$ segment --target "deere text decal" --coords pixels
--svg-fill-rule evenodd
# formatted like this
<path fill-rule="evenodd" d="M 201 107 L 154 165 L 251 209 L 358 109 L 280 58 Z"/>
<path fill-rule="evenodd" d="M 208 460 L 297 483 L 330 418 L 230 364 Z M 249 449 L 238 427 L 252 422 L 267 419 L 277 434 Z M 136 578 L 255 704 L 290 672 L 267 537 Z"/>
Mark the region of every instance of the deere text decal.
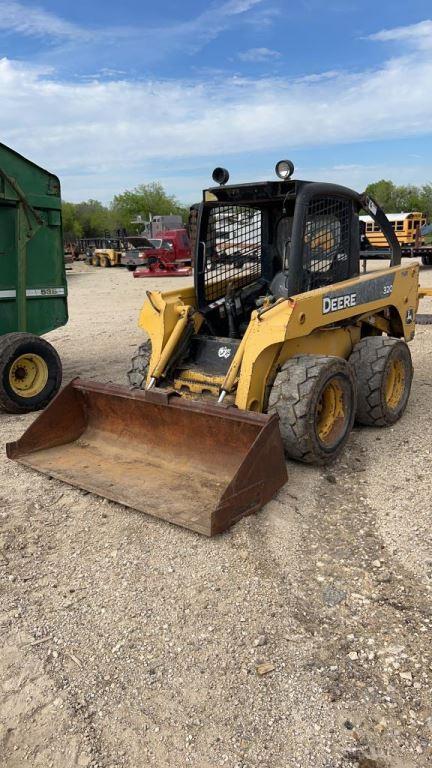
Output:
<path fill-rule="evenodd" d="M 380 300 L 391 295 L 393 289 L 394 275 L 383 275 L 367 280 L 358 282 L 355 288 L 355 291 L 345 288 L 345 290 L 340 289 L 328 294 L 323 297 L 322 313 L 326 314 L 358 306 Z"/>

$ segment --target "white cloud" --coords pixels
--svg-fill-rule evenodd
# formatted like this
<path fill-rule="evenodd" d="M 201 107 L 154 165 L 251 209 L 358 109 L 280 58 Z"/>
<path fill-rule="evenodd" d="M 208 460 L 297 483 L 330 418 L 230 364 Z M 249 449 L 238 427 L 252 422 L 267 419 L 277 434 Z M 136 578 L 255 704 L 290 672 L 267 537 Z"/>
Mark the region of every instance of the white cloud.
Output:
<path fill-rule="evenodd" d="M 202 49 L 206 43 L 214 39 L 224 30 L 230 26 L 238 17 L 242 18 L 250 11 L 263 2 L 263 0 L 227 0 L 222 3 L 215 1 L 196 17 L 185 21 L 167 24 L 157 29 L 138 29 L 138 36 L 141 41 L 146 38 L 150 41 L 153 56 L 161 55 L 179 48 L 190 53 L 194 53 Z M 157 47 L 153 46 L 156 39 Z M 137 30 L 133 32 L 137 37 Z"/>
<path fill-rule="evenodd" d="M 234 22 L 237 17 L 242 18 L 250 11 L 261 4 L 264 0 L 227 0 L 221 3 L 216 1 L 196 16 L 185 21 L 166 22 L 162 27 L 119 26 L 114 29 L 108 27 L 86 28 L 74 24 L 40 7 L 31 7 L 16 0 L 0 0 L 0 31 L 11 32 L 30 37 L 47 37 L 76 44 L 109 42 L 113 47 L 126 41 L 129 45 L 139 42 L 142 49 L 140 54 L 144 56 L 150 44 L 152 59 L 159 58 L 176 48 L 181 48 L 187 52 L 193 53 L 201 49 L 209 41 L 213 39 Z M 64 52 L 60 48 L 60 56 Z"/>
<path fill-rule="evenodd" d="M 315 82 L 316 83 L 323 80 L 327 80 L 338 77 L 344 73 L 337 70 L 329 70 L 321 73 L 314 73 L 297 78 L 296 82 L 301 82 L 305 83 L 307 82 L 311 83 Z"/>
<path fill-rule="evenodd" d="M 15 0 L 0 0 L 0 30 L 18 33 L 25 36 L 67 38 L 76 40 L 80 39 L 84 40 L 89 38 L 89 33 L 80 27 L 38 7 L 32 7 L 23 4 Z"/>
<path fill-rule="evenodd" d="M 79 184 L 88 191 L 105 189 L 104 199 L 109 199 L 114 192 L 139 181 L 175 173 L 175 165 L 183 158 L 183 167 L 220 163 L 242 152 L 274 152 L 276 158 L 302 147 L 427 135 L 432 133 L 432 100 L 427 98 L 432 76 L 432 54 L 423 47 L 404 56 L 391 59 L 380 68 L 352 74 L 334 72 L 293 80 L 282 78 L 251 79 L 222 77 L 209 82 L 154 80 L 130 81 L 118 77 L 109 81 L 59 82 L 52 71 L 4 59 L 0 60 L 0 102 L 2 106 L 0 122 L 2 140 L 63 177 L 65 194 L 80 197 Z M 347 173 L 346 169 L 335 169 L 335 173 Z"/>
<path fill-rule="evenodd" d="M 397 41 L 408 42 L 412 44 L 417 48 L 432 47 L 432 20 L 424 20 L 424 21 L 411 25 L 382 30 L 376 33 L 369 35 L 368 38 L 373 41 L 380 41 L 384 42 L 391 41 Z"/>
<path fill-rule="evenodd" d="M 280 52 L 264 47 L 259 47 L 257 48 L 252 48 L 238 54 L 238 58 L 242 61 L 247 62 L 265 62 L 277 59 L 281 57 Z"/>

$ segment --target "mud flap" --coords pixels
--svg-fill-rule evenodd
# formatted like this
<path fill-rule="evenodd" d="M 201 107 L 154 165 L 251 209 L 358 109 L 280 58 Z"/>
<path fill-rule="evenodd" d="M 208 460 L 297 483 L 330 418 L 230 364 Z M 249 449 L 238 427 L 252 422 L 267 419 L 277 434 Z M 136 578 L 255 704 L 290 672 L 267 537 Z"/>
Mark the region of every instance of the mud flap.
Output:
<path fill-rule="evenodd" d="M 146 392 L 76 379 L 63 390 L 33 423 L 18 441 L 7 445 L 7 457 L 46 474 L 132 508 L 209 536 L 223 531 L 239 519 L 259 510 L 288 479 L 277 416 L 253 413 L 182 398 L 172 391 L 154 390 Z"/>

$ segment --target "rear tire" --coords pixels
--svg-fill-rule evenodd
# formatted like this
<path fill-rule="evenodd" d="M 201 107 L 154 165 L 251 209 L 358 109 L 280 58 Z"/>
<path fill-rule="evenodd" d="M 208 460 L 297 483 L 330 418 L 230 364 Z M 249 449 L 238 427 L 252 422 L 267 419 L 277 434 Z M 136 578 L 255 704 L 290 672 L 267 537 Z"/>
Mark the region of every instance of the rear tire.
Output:
<path fill-rule="evenodd" d="M 364 425 L 382 427 L 391 425 L 398 421 L 404 413 L 410 394 L 413 372 L 410 350 L 404 341 L 394 338 L 382 336 L 372 336 L 363 339 L 355 346 L 349 360 L 354 370 L 358 385 L 357 422 Z"/>
<path fill-rule="evenodd" d="M 136 389 L 145 389 L 148 372 L 152 350 L 151 341 L 147 339 L 138 349 L 136 353 L 132 358 L 131 363 L 131 367 L 127 374 L 128 381 L 131 388 Z"/>
<path fill-rule="evenodd" d="M 268 413 L 278 412 L 280 420 L 280 428 L 286 457 L 307 463 L 324 464 L 332 460 L 341 452 L 347 441 L 353 425 L 356 409 L 356 389 L 354 376 L 351 367 L 344 359 L 337 357 L 303 355 L 292 358 L 286 362 L 276 376 L 269 396 Z"/>
<path fill-rule="evenodd" d="M 0 337 L 0 409 L 12 413 L 26 413 L 43 409 L 57 393 L 60 387 L 62 379 L 62 366 L 57 351 L 45 340 L 30 333 L 13 333 Z"/>
<path fill-rule="evenodd" d="M 422 255 L 421 260 L 423 265 L 426 266 L 432 266 L 432 255 Z"/>

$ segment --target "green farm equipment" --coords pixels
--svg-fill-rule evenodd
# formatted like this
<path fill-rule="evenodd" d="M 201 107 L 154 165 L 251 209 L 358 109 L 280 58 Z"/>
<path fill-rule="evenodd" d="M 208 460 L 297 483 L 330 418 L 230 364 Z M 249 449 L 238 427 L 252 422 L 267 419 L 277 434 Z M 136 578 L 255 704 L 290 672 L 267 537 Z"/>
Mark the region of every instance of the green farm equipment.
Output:
<path fill-rule="evenodd" d="M 67 287 L 64 262 L 61 209 L 60 183 L 57 177 L 0 143 L 0 409 L 13 413 L 23 413 L 43 409 L 59 390 L 62 377 L 61 361 L 56 351 L 42 336 L 67 322 Z"/>

